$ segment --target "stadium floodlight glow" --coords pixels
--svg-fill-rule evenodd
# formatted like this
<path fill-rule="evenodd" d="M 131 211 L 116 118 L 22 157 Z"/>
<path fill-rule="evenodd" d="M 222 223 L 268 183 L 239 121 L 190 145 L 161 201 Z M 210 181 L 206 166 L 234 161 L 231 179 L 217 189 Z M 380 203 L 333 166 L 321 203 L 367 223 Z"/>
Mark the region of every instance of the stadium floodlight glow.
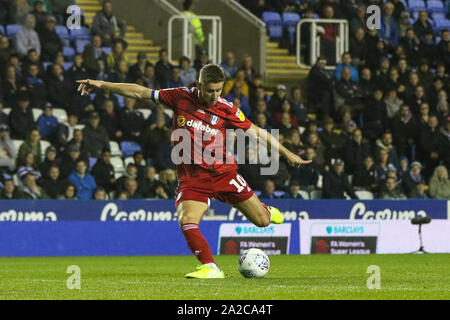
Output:
<path fill-rule="evenodd" d="M 431 218 L 427 216 L 423 217 L 418 217 L 411 219 L 411 223 L 414 225 L 418 225 L 419 226 L 418 229 L 420 244 L 420 248 L 412 253 L 429 253 L 424 250 L 422 239 L 422 231 L 421 229 L 423 224 L 427 224 L 431 222 Z"/>

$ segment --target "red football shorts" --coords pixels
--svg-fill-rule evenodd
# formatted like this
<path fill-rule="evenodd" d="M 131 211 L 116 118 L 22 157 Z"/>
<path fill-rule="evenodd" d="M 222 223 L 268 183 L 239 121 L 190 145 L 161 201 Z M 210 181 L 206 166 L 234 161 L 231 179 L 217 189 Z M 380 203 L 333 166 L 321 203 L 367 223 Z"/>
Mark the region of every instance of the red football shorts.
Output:
<path fill-rule="evenodd" d="M 191 177 L 185 180 L 180 181 L 177 190 L 175 207 L 177 207 L 180 202 L 187 200 L 201 201 L 209 205 L 209 199 L 213 198 L 232 205 L 249 199 L 254 193 L 243 177 L 235 171 L 231 171 L 214 177 L 208 176 L 199 178 L 195 177 Z"/>

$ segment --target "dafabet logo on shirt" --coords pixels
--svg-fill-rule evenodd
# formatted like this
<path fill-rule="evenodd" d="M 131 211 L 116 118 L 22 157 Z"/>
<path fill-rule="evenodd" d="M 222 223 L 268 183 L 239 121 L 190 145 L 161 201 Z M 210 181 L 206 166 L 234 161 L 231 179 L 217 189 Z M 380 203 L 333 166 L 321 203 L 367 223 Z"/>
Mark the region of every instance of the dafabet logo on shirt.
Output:
<path fill-rule="evenodd" d="M 180 115 L 177 118 L 177 123 L 179 127 L 183 127 L 186 123 L 186 118 L 184 116 Z"/>

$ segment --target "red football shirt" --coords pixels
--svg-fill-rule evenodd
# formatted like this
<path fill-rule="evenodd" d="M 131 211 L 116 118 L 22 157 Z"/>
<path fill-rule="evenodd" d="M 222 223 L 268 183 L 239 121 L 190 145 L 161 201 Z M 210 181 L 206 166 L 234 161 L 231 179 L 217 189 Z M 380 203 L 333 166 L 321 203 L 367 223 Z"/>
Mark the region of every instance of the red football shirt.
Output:
<path fill-rule="evenodd" d="M 184 158 L 189 160 L 177 165 L 178 178 L 183 179 L 191 177 L 210 176 L 214 176 L 231 171 L 237 171 L 237 165 L 233 155 L 226 152 L 226 129 L 241 129 L 245 131 L 250 128 L 252 124 L 234 104 L 220 97 L 215 105 L 206 106 L 201 104 L 199 100 L 199 92 L 197 88 L 180 87 L 182 88 L 154 90 L 152 94 L 152 99 L 156 102 L 160 102 L 170 107 L 174 112 L 172 127 L 174 131 L 181 128 L 190 134 L 185 137 L 190 139 L 191 151 L 189 156 Z M 178 135 L 173 134 L 174 140 L 174 148 L 185 140 Z M 183 153 L 175 153 L 182 157 Z M 178 141 L 174 137 L 178 136 Z M 215 160 L 220 159 L 220 162 Z"/>

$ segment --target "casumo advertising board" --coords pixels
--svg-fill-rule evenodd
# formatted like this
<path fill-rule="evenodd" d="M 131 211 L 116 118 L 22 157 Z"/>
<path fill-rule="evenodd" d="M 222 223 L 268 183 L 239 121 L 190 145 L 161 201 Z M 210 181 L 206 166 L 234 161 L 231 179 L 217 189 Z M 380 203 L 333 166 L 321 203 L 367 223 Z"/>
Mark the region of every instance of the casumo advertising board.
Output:
<path fill-rule="evenodd" d="M 289 254 L 289 248 L 291 232 L 291 224 L 289 223 L 278 225 L 273 225 L 263 228 L 259 228 L 250 223 L 222 223 L 219 230 L 218 250 L 218 254 L 238 254 L 250 248 L 258 248 L 262 250 L 267 254 L 272 255 Z"/>
<path fill-rule="evenodd" d="M 403 220 L 389 221 L 383 220 L 373 221 L 327 220 L 302 220 L 299 225 L 300 231 L 300 254 L 363 254 L 376 253 L 381 254 L 410 253 L 419 249 L 420 243 L 417 225 L 412 225 L 410 221 Z M 422 237 L 425 250 L 431 253 L 446 253 L 450 252 L 450 220 L 432 220 L 431 223 L 422 226 Z"/>

